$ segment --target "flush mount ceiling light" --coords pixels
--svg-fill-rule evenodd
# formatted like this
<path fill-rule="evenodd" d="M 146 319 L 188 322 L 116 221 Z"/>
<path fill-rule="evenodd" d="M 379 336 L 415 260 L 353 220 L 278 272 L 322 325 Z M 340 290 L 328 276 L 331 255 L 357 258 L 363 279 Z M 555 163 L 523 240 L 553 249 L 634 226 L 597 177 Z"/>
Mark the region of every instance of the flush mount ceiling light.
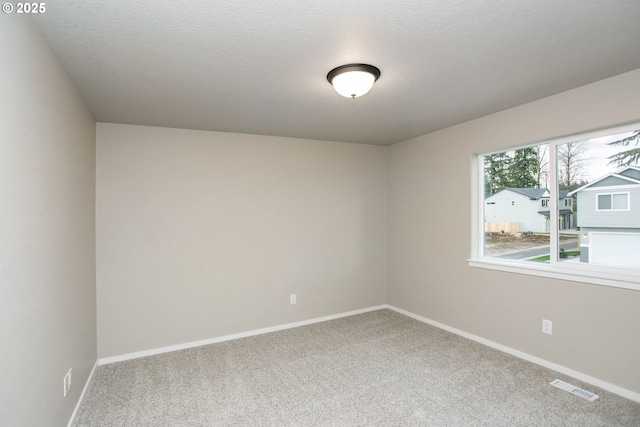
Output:
<path fill-rule="evenodd" d="M 337 93 L 345 97 L 355 98 L 363 95 L 370 91 L 374 83 L 380 76 L 380 70 L 374 66 L 366 64 L 347 64 L 335 68 L 328 73 L 327 79 L 333 86 Z"/>

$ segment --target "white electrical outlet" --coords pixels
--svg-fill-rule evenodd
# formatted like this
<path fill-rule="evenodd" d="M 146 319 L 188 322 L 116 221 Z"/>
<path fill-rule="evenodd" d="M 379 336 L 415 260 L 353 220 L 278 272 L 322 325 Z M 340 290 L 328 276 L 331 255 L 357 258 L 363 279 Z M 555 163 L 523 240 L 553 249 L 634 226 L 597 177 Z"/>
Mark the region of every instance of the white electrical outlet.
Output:
<path fill-rule="evenodd" d="M 296 294 L 291 294 L 290 297 L 290 304 L 296 304 L 297 301 Z"/>
<path fill-rule="evenodd" d="M 546 334 L 552 335 L 552 321 L 550 320 L 543 319 L 542 322 L 542 332 Z"/>
<path fill-rule="evenodd" d="M 63 387 L 64 385 L 63 392 L 63 396 L 66 397 L 71 387 L 71 381 L 72 369 L 70 368 L 68 372 L 65 376 L 63 380 Z"/>

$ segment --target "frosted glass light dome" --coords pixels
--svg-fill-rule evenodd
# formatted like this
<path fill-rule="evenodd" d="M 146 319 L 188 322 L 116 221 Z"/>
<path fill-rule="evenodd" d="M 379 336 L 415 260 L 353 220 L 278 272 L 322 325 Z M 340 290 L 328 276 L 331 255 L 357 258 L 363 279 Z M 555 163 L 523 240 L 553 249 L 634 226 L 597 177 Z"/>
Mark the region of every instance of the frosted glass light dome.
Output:
<path fill-rule="evenodd" d="M 332 84 L 337 93 L 345 97 L 356 98 L 368 93 L 371 89 L 374 83 L 380 77 L 380 70 L 373 66 L 365 64 L 348 64 L 336 68 L 330 71 L 327 76 L 327 80 Z"/>

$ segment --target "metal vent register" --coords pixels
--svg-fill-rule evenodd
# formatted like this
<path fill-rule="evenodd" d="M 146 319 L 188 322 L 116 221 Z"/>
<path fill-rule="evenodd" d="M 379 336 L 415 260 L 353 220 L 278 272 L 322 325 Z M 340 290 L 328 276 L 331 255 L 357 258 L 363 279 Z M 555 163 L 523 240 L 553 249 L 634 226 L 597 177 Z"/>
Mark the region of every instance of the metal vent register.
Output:
<path fill-rule="evenodd" d="M 566 391 L 590 401 L 596 400 L 599 396 L 593 393 L 580 388 L 570 384 L 558 379 L 553 380 L 550 384 L 556 387 Z"/>

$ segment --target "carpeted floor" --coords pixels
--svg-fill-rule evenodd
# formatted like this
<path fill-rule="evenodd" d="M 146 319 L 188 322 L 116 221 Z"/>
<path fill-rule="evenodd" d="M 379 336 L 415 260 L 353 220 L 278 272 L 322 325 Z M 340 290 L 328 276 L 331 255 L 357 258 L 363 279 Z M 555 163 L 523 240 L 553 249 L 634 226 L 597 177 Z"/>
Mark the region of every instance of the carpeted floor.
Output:
<path fill-rule="evenodd" d="M 102 366 L 98 367 L 74 422 L 74 426 L 366 426 L 619 426 L 640 426 L 640 404 L 595 387 L 388 310 L 382 310 L 258 336 Z M 599 399 L 591 402 L 549 385 L 556 377 L 600 395 Z"/>

